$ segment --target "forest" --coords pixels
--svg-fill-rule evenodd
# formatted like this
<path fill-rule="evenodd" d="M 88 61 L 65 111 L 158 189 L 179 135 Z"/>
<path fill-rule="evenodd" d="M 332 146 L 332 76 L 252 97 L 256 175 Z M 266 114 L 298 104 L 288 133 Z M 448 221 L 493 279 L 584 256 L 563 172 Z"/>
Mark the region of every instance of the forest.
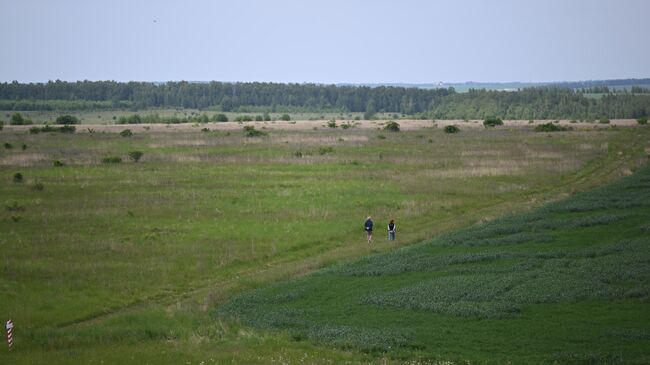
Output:
<path fill-rule="evenodd" d="M 514 91 L 501 91 L 481 89 L 471 89 L 467 92 L 458 92 L 451 88 L 429 89 L 383 86 L 373 87 L 306 84 L 201 82 L 167 82 L 163 83 L 141 82 L 89 81 L 67 82 L 57 80 L 44 83 L 0 83 L 0 110 L 26 111 L 39 110 L 84 110 L 129 109 L 133 111 L 160 108 L 189 108 L 218 111 L 251 112 L 324 111 L 363 112 L 368 120 L 377 112 L 387 112 L 422 118 L 449 119 L 477 119 L 492 116 L 508 119 L 557 119 L 638 118 L 650 115 L 650 94 L 648 89 L 636 87 L 629 90 L 610 90 L 606 87 L 596 87 L 589 89 L 575 89 L 558 86 L 548 86 L 525 88 Z"/>

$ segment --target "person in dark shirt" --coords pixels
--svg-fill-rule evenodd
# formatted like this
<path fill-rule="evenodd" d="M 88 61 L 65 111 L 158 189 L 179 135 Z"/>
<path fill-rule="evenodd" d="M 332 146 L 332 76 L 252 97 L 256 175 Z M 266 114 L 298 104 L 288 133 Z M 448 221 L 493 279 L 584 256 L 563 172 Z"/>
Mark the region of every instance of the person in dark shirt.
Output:
<path fill-rule="evenodd" d="M 391 219 L 388 225 L 388 240 L 390 241 L 394 241 L 395 239 L 396 227 L 394 222 L 395 221 Z"/>
<path fill-rule="evenodd" d="M 373 242 L 372 241 L 373 222 L 370 216 L 369 215 L 367 219 L 365 222 L 364 227 L 367 234 L 368 243 L 370 244 Z"/>

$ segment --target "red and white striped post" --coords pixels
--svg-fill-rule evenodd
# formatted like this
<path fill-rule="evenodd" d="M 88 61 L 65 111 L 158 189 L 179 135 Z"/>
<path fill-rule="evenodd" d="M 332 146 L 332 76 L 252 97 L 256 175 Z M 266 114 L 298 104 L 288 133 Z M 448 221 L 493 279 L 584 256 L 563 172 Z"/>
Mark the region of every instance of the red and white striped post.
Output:
<path fill-rule="evenodd" d="M 7 333 L 7 339 L 8 343 L 9 351 L 11 351 L 13 345 L 12 330 L 13 326 L 13 322 L 10 320 L 8 320 L 5 325 Z"/>

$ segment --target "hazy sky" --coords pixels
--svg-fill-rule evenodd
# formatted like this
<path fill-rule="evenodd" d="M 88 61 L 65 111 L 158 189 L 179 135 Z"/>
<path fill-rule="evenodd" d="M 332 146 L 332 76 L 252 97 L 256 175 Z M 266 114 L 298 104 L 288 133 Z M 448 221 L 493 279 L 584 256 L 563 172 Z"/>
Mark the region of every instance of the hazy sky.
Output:
<path fill-rule="evenodd" d="M 43 82 L 50 80 L 87 80 L 147 81 L 192 80 L 302 82 L 331 83 L 471 81 L 547 81 L 650 77 L 650 0 L 433 0 L 357 1 L 321 0 L 154 1 L 122 0 L 0 0 L 0 81 Z"/>

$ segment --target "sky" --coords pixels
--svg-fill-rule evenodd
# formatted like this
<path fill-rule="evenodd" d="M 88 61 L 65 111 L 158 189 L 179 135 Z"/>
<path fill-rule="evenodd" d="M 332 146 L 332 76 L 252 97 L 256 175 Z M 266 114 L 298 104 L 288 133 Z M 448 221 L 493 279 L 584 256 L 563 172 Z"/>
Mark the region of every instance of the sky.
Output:
<path fill-rule="evenodd" d="M 153 0 L 0 0 L 0 82 L 45 82 L 52 80 L 179 81 L 205 81 L 349 83 L 416 83 L 476 81 L 481 82 L 538 82 L 650 77 L 650 1 L 646 0 L 374 0 L 234 0 L 230 1 L 186 0 L 181 1 Z"/>

